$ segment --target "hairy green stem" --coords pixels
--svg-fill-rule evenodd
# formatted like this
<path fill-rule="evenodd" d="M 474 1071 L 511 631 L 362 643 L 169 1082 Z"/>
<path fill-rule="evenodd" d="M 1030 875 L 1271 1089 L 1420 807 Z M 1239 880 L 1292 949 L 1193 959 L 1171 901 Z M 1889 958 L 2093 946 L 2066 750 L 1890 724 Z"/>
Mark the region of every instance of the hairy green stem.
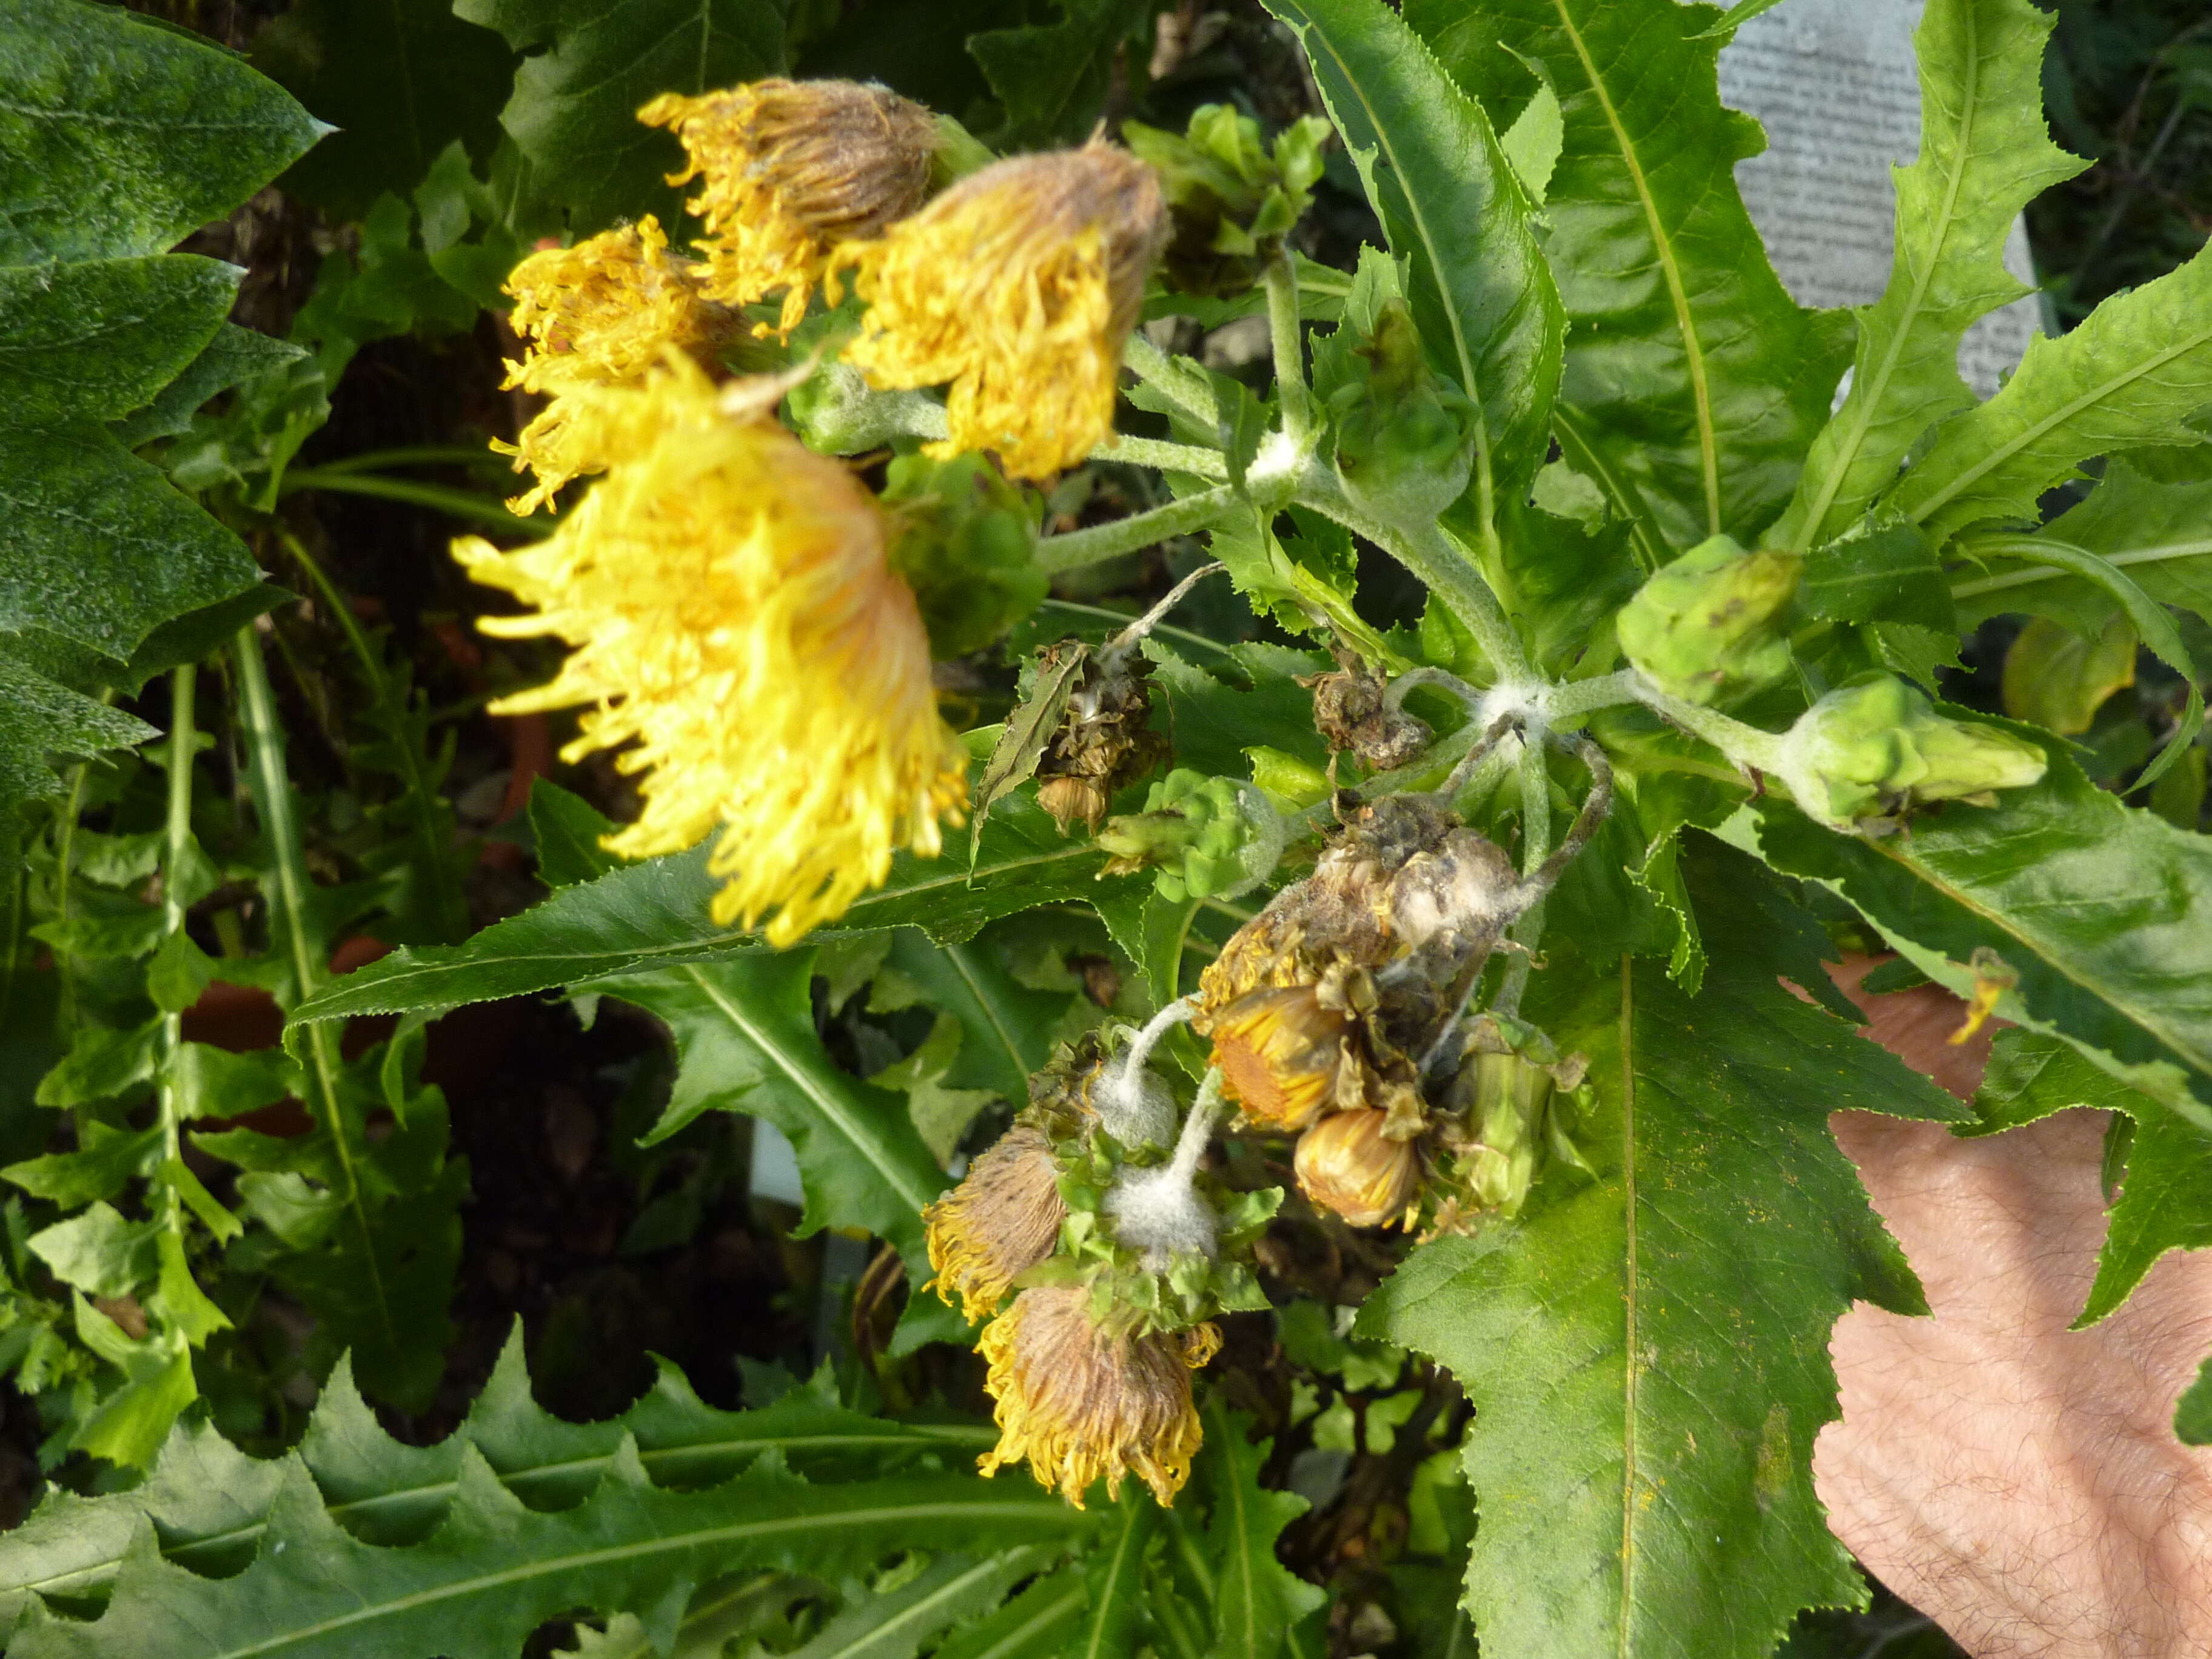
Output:
<path fill-rule="evenodd" d="M 1523 732 L 1517 766 L 1522 808 L 1522 867 L 1524 878 L 1533 877 L 1551 854 L 1551 807 L 1549 775 L 1543 740 Z M 1545 903 L 1540 897 L 1528 906 L 1509 935 L 1522 949 L 1511 954 L 1495 1006 L 1498 1012 L 1509 1018 L 1516 1017 L 1533 968 L 1533 957 L 1543 933 Z"/>
<path fill-rule="evenodd" d="M 1302 325 L 1299 313 L 1297 273 L 1290 252 L 1285 247 L 1268 263 L 1264 275 L 1277 394 L 1284 434 L 1300 454 L 1306 453 L 1313 441 L 1314 419 L 1305 375 Z"/>
<path fill-rule="evenodd" d="M 312 994 L 328 977 L 310 935 L 305 908 L 311 887 L 299 828 L 294 814 L 282 732 L 256 628 L 250 623 L 237 635 L 234 649 L 258 802 L 272 862 L 276 899 L 271 921 L 271 945 L 289 954 L 299 999 Z M 397 1341 L 388 1297 L 379 1273 L 356 1161 L 338 1089 L 337 1027 L 325 1021 L 308 1024 L 305 1036 L 314 1109 L 336 1153 L 342 1188 L 339 1194 L 361 1235 L 364 1262 L 387 1341 Z"/>
<path fill-rule="evenodd" d="M 1132 331 L 1124 346 L 1124 362 L 1139 379 L 1155 389 L 1210 432 L 1218 428 L 1219 414 L 1217 399 L 1201 369 L 1188 360 L 1164 353 L 1139 331 Z"/>
<path fill-rule="evenodd" d="M 1679 726 L 1717 748 L 1738 767 L 1771 773 L 1780 769 L 1785 738 L 1666 694 L 1639 677 L 1635 698 Z"/>
<path fill-rule="evenodd" d="M 1296 499 L 1380 545 L 1427 586 L 1469 630 L 1501 679 L 1534 684 L 1536 674 L 1497 596 L 1458 544 L 1435 523 L 1393 525 L 1374 520 L 1355 507 L 1325 467 L 1309 466 L 1299 481 Z"/>
<path fill-rule="evenodd" d="M 335 461 L 324 462 L 312 471 L 319 475 L 371 473 L 399 467 L 432 465 L 457 466 L 504 471 L 509 470 L 506 458 L 489 448 L 452 446 L 412 446 L 362 452 Z"/>
<path fill-rule="evenodd" d="M 1132 516 L 1044 539 L 1038 545 L 1037 563 L 1049 575 L 1079 568 L 1218 523 L 1247 505 L 1244 495 L 1233 486 L 1224 484 Z"/>
<path fill-rule="evenodd" d="M 1219 451 L 1116 433 L 1091 453 L 1091 460 L 1146 465 L 1166 471 L 1177 471 L 1214 479 L 1228 478 L 1227 461 Z"/>
<path fill-rule="evenodd" d="M 1632 669 L 1577 682 L 1562 683 L 1548 687 L 1543 699 L 1543 714 L 1548 720 L 1557 725 L 1578 719 L 1598 709 L 1639 701 L 1640 674 Z"/>
<path fill-rule="evenodd" d="M 184 930 L 187 909 L 181 886 L 191 854 L 193 763 L 197 744 L 196 709 L 197 665 L 186 664 L 172 672 L 163 884 L 162 933 L 165 939 Z M 181 1158 L 181 1126 L 193 1113 L 176 1059 L 182 1042 L 180 1012 L 165 1013 L 161 1027 L 161 1065 L 158 1099 L 164 1162 Z M 162 1224 L 173 1231 L 181 1226 L 181 1200 L 174 1183 L 164 1183 Z"/>
<path fill-rule="evenodd" d="M 443 829 L 436 812 L 434 787 L 406 729 L 407 708 L 394 692 L 382 661 L 343 594 L 301 542 L 288 531 L 279 529 L 280 542 L 312 581 L 327 611 L 337 623 L 372 690 L 390 736 L 410 823 L 418 843 L 418 854 L 429 878 L 433 909 L 445 942 L 456 942 L 469 931 L 465 901 L 453 876 Z"/>
<path fill-rule="evenodd" d="M 511 512 L 498 501 L 465 490 L 374 474 L 359 474 L 319 468 L 289 470 L 279 492 L 282 496 L 308 489 L 355 495 L 414 505 L 515 534 L 542 537 L 552 535 L 557 522 L 547 517 L 521 517 Z"/>

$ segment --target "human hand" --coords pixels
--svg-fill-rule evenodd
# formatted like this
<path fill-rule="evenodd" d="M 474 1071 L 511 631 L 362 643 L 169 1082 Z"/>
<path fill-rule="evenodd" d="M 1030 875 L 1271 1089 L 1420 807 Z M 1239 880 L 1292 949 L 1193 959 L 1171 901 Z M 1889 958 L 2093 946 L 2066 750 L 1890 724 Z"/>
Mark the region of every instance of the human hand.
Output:
<path fill-rule="evenodd" d="M 1814 1479 L 1834 1532 L 1886 1583 L 1935 1620 L 1977 1659 L 2200 1659 L 2212 1653 L 2212 1451 L 2181 1445 L 2172 1429 L 2174 1404 L 2212 1344 L 2212 1252 L 2169 1255 L 2156 1265 L 2126 1305 L 2087 1331 L 2069 1331 L 2086 1297 L 2106 1226 L 2100 1170 L 2106 1113 L 2075 1109 L 1989 1139 L 1958 1140 L 1940 1127 L 1848 1110 L 1831 1124 L 1924 1285 L 1934 1317 L 1905 1318 L 1861 1304 L 1838 1322 L 1832 1341 L 1844 1413 L 1816 1444 Z M 1942 1043 L 1961 1015 L 1957 1000 L 1930 988 L 1867 1000 L 1877 1038 L 1959 1093 L 1978 1081 L 1979 1057 Z"/>

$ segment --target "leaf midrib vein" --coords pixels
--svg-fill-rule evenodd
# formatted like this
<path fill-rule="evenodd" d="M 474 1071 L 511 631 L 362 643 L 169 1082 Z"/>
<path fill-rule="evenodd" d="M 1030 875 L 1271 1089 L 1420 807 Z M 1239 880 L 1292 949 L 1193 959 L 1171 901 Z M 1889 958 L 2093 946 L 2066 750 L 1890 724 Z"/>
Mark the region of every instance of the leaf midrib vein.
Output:
<path fill-rule="evenodd" d="M 1969 467 L 1909 513 L 1913 522 L 1921 524 L 1963 492 L 2057 427 L 2176 359 L 2212 341 L 2212 327 L 2209 327 L 2109 380 L 2027 428 L 2012 441 L 1996 446 L 1978 465 Z M 2008 392 L 2019 384 L 2017 379 L 2005 388 Z"/>
<path fill-rule="evenodd" d="M 210 1659 L 251 1659 L 350 1627 L 402 1615 L 423 1607 L 550 1575 L 581 1571 L 611 1563 L 643 1559 L 658 1553 L 703 1548 L 781 1531 L 794 1533 L 936 1519 L 951 1522 L 999 1517 L 1011 1522 L 1038 1517 L 1039 1505 L 1034 1501 L 1009 1499 L 1000 1503 L 949 1504 L 941 1501 L 753 1521 L 657 1537 L 644 1542 L 580 1552 L 496 1572 L 483 1573 L 296 1628 L 267 1640 L 210 1656 Z"/>
<path fill-rule="evenodd" d="M 1801 541 L 1819 541 L 1822 525 L 1849 471 L 1863 448 L 1878 401 L 1894 374 L 1913 324 L 1919 316 L 1958 222 L 1957 203 L 1972 153 L 1982 65 L 1978 17 L 1971 6 L 1960 9 L 1969 40 L 1965 91 L 1960 101 L 1955 155 L 1948 178 L 1935 245 L 1916 278 L 1898 327 L 1893 331 L 1878 374 L 1870 377 L 1865 388 L 1855 383 L 1852 402 L 1858 405 L 1850 433 L 1808 516 Z M 1903 237 L 1899 238 L 1899 258 L 1907 258 Z"/>
<path fill-rule="evenodd" d="M 1704 351 L 1671 239 L 1662 220 L 1641 161 L 1565 0 L 1553 0 L 1553 9 L 1582 67 L 1612 132 L 1642 207 L 1681 334 L 1692 389 L 1693 410 L 1698 430 L 1702 483 L 1708 513 L 1709 533 L 1718 534 L 1722 527 L 1717 443 Z"/>
<path fill-rule="evenodd" d="M 815 1105 L 825 1121 L 874 1168 L 893 1194 L 918 1213 L 934 1196 L 915 1188 L 906 1173 L 884 1160 L 877 1138 L 865 1134 L 842 1104 L 821 1086 L 817 1079 L 787 1055 L 782 1045 L 746 1017 L 743 1010 L 696 967 L 688 967 L 684 972 L 744 1036 L 769 1059 Z"/>

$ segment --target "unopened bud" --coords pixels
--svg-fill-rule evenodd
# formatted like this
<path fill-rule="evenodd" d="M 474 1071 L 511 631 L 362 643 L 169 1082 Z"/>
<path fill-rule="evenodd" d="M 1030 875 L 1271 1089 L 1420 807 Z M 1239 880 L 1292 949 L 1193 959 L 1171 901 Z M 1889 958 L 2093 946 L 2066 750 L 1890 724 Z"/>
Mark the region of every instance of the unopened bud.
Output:
<path fill-rule="evenodd" d="M 1474 407 L 1462 392 L 1429 370 L 1419 335 L 1404 301 L 1394 298 L 1383 304 L 1372 334 L 1353 350 L 1368 363 L 1368 374 L 1338 389 L 1329 400 L 1337 427 L 1334 463 L 1340 483 L 1356 504 L 1390 523 L 1431 522 L 1463 495 L 1472 473 L 1475 425 Z"/>
<path fill-rule="evenodd" d="M 1149 866 L 1157 868 L 1159 895 L 1175 903 L 1190 897 L 1230 899 L 1249 890 L 1271 874 L 1287 838 L 1279 816 L 1263 794 L 1253 785 L 1179 769 L 1151 789 L 1144 814 L 1115 817 L 1098 836 L 1098 844 L 1111 854 L 1106 873 L 1126 873 Z"/>
<path fill-rule="evenodd" d="M 1418 1178 L 1418 1157 L 1413 1142 L 1387 1136 L 1388 1114 L 1379 1109 L 1362 1109 L 1330 1114 L 1307 1129 L 1298 1140 L 1294 1166 L 1299 1188 L 1314 1204 L 1334 1212 L 1354 1226 L 1381 1226 L 1402 1218 L 1413 1202 Z"/>
<path fill-rule="evenodd" d="M 1781 678 L 1790 671 L 1792 655 L 1782 622 L 1799 582 L 1803 560 L 1794 553 L 1775 550 L 1746 551 L 1729 537 L 1716 535 L 1651 575 L 1620 612 L 1615 624 L 1620 642 L 1627 659 L 1662 691 L 1701 706 L 1738 697 Z"/>
<path fill-rule="evenodd" d="M 1817 819 L 1840 829 L 1864 817 L 1898 814 L 1925 803 L 1952 799 L 1993 806 L 1996 790 L 2026 787 L 2041 780 L 2048 765 L 2043 749 L 1991 724 L 1954 720 L 1938 713 L 1925 696 L 1893 676 L 1871 677 L 1832 692 L 1802 715 L 1784 738 L 1784 761 L 1777 769 L 1800 807 Z"/>
<path fill-rule="evenodd" d="M 1485 1015 L 1470 1035 L 1471 1048 L 1445 1095 L 1448 1109 L 1463 1115 L 1463 1132 L 1452 1136 L 1455 1175 L 1476 1208 L 1510 1217 L 1518 1213 L 1547 1157 L 1555 1152 L 1578 1167 L 1588 1167 L 1554 1120 L 1556 1091 L 1579 1088 L 1587 1066 L 1582 1055 L 1559 1060 L 1556 1048 L 1542 1033 L 1520 1021 Z"/>
<path fill-rule="evenodd" d="M 1321 149 L 1330 130 L 1318 117 L 1302 118 L 1279 134 L 1271 150 L 1262 143 L 1258 123 L 1227 105 L 1206 105 L 1194 112 L 1182 137 L 1132 121 L 1123 125 L 1123 137 L 1132 152 L 1158 170 L 1175 228 L 1164 258 L 1170 280 L 1182 293 L 1220 295 L 1241 292 L 1253 285 L 1310 204 L 1310 191 L 1322 173 Z"/>

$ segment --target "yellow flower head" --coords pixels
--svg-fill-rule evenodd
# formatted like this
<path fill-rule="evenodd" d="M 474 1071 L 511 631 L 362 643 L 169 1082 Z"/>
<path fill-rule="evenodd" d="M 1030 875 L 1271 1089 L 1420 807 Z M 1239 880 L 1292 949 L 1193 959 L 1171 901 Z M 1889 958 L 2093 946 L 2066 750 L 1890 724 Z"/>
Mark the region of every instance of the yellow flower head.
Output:
<path fill-rule="evenodd" d="M 1316 985 L 1297 985 L 1255 991 L 1238 1000 L 1210 1022 L 1213 1064 L 1222 1068 L 1225 1096 L 1240 1104 L 1247 1118 L 1272 1129 L 1292 1133 L 1304 1128 L 1335 1097 L 1352 1020 L 1346 1011 L 1324 1006 Z"/>
<path fill-rule="evenodd" d="M 1110 1497 L 1117 1496 L 1122 1476 L 1133 1471 L 1165 1506 L 1185 1483 L 1203 1434 L 1192 1398 L 1189 1373 L 1219 1351 L 1219 1331 L 1209 1322 L 1180 1334 L 1117 1334 L 1092 1321 L 1090 1290 L 1079 1285 L 1028 1288 L 986 1329 L 978 1348 L 988 1363 L 987 1386 L 995 1400 L 1000 1443 L 978 1461 L 982 1474 L 1026 1459 L 1038 1481 L 1081 1507 L 1089 1488 L 1103 1478 Z"/>
<path fill-rule="evenodd" d="M 572 478 L 605 467 L 596 391 L 637 383 L 671 349 L 705 354 L 736 334 L 734 314 L 708 299 L 701 286 L 699 267 L 670 255 L 667 238 L 655 218 L 649 215 L 636 223 L 600 233 L 571 247 L 542 250 L 522 259 L 509 275 L 504 290 L 516 301 L 508 320 L 526 344 L 522 359 L 509 362 L 504 387 L 550 395 L 552 399 L 523 429 L 514 447 L 495 441 L 493 448 L 517 456 L 517 469 L 535 471 L 539 483 L 508 504 L 518 514 L 533 511 Z"/>
<path fill-rule="evenodd" d="M 926 635 L 911 593 L 886 566 L 883 521 L 870 496 L 842 465 L 811 453 L 773 421 L 737 417 L 743 383 L 719 393 L 696 364 L 675 355 L 640 388 L 599 392 L 607 475 L 550 538 L 504 554 L 474 537 L 456 542 L 454 555 L 477 580 L 509 591 L 534 610 L 526 616 L 484 619 L 485 632 L 512 637 L 552 634 L 574 647 L 554 682 L 493 705 L 501 713 L 589 705 L 564 758 L 629 745 L 617 763 L 641 775 L 641 816 L 605 844 L 632 859 L 682 850 L 720 826 L 708 869 L 727 880 L 712 905 L 715 920 L 750 925 L 773 907 L 767 938 L 780 947 L 837 915 L 884 876 L 898 844 L 934 855 L 940 815 L 957 818 L 964 798 L 965 753 L 936 713 Z"/>
<path fill-rule="evenodd" d="M 736 306 L 784 291 L 779 330 L 787 336 L 804 317 L 811 292 L 824 276 L 832 251 L 842 240 L 877 236 L 922 204 L 940 137 L 928 111 L 881 88 L 841 81 L 805 82 L 770 79 L 694 97 L 670 94 L 656 98 L 639 112 L 640 121 L 672 129 L 685 147 L 690 166 L 669 182 L 702 181 L 700 192 L 685 204 L 705 222 L 710 295 Z"/>
<path fill-rule="evenodd" d="M 1159 185 L 1152 169 L 1127 153 L 1096 142 L 1077 150 L 1013 158 L 981 168 L 876 240 L 842 249 L 837 264 L 856 266 L 855 288 L 871 310 L 846 356 L 878 388 L 908 388 L 948 384 L 949 440 L 929 453 L 995 450 L 1009 475 L 1035 479 L 1077 464 L 1110 434 L 1121 346 L 1137 316 L 1146 278 L 1170 231 Z"/>
<path fill-rule="evenodd" d="M 1051 1255 L 1066 1211 L 1057 1186 L 1058 1170 L 1047 1136 L 1038 1128 L 1018 1124 L 979 1157 L 955 1191 L 923 1210 L 928 1260 L 936 1275 L 932 1287 L 972 1322 L 993 1315 L 1017 1275 Z"/>
<path fill-rule="evenodd" d="M 1334 1212 L 1355 1226 L 1373 1227 L 1406 1220 L 1413 1211 L 1418 1174 L 1417 1155 L 1412 1140 L 1390 1138 L 1388 1112 L 1363 1108 L 1332 1113 L 1306 1130 L 1297 1143 L 1294 1164 L 1300 1188 L 1314 1204 Z"/>

